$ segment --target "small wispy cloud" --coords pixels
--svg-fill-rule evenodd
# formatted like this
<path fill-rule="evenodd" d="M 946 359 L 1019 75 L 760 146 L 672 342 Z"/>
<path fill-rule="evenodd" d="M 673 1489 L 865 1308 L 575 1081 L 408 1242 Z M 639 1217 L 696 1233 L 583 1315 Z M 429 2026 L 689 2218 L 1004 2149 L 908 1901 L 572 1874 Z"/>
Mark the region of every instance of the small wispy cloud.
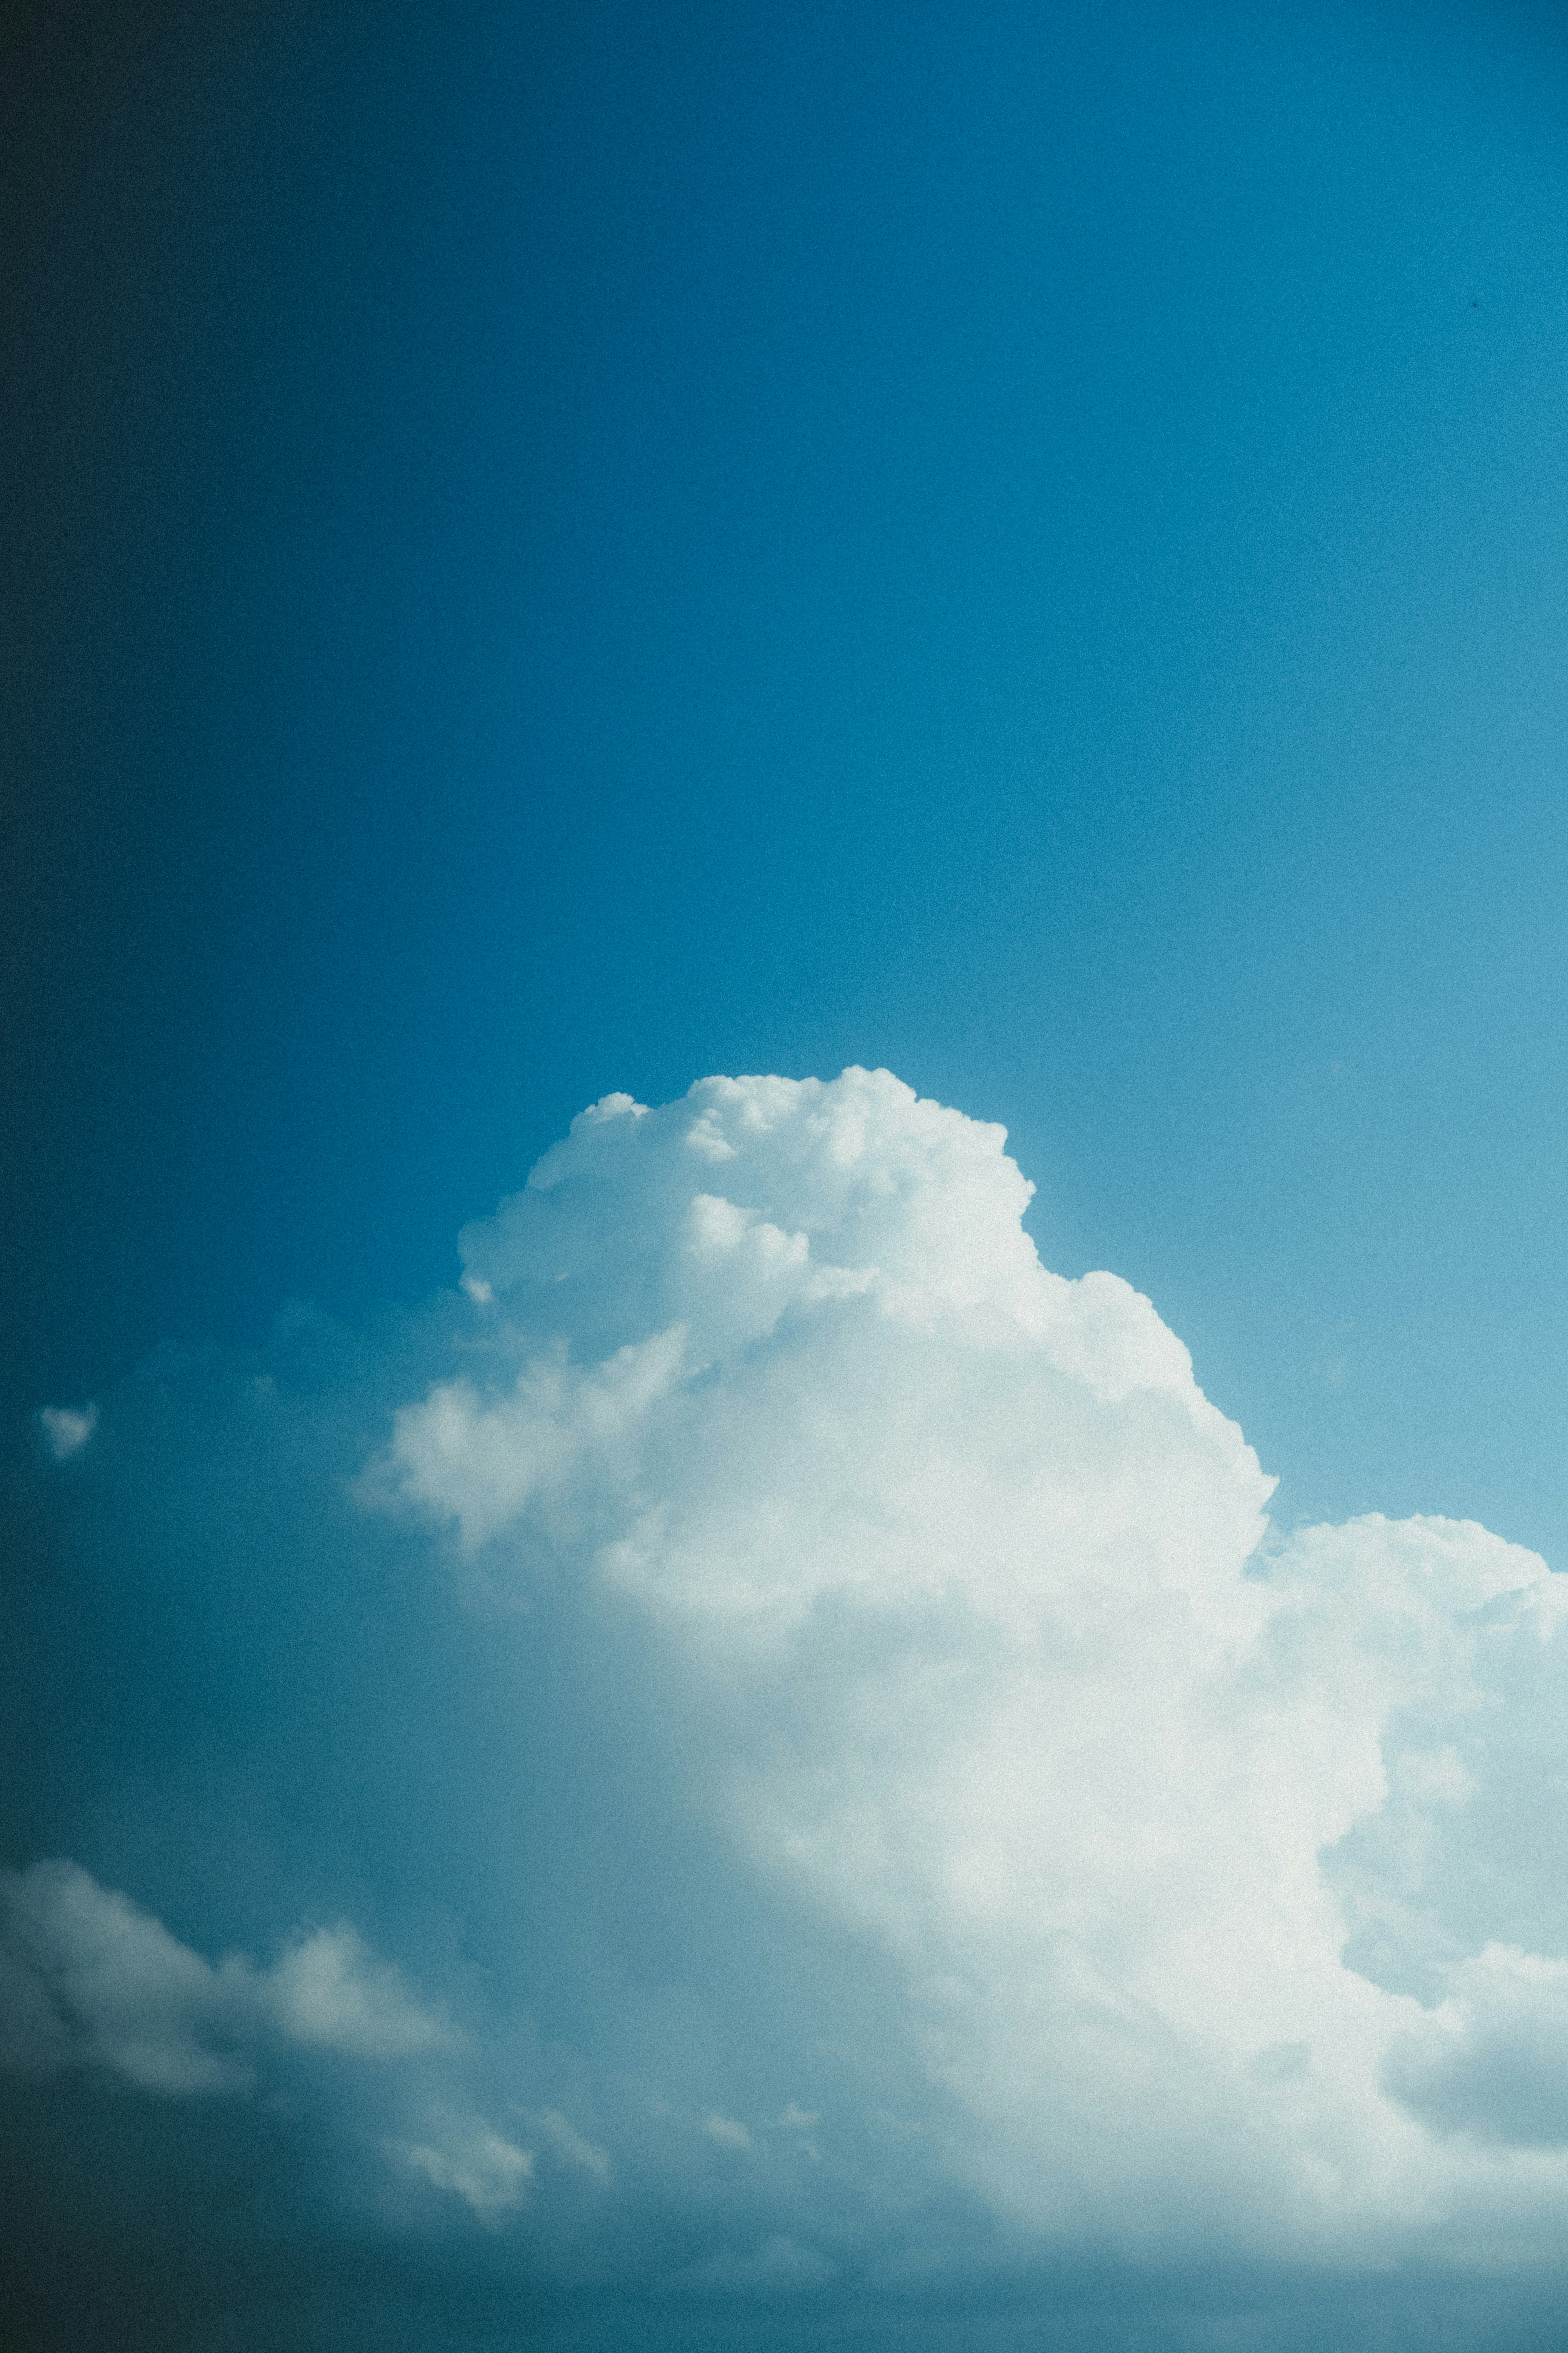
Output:
<path fill-rule="evenodd" d="M 387 2142 L 387 2153 L 436 2189 L 460 2198 L 481 2221 L 493 2227 L 525 2201 L 534 2173 L 534 2153 L 514 2144 L 477 2117 L 444 2119 L 438 2137 L 420 2142 Z"/>
<path fill-rule="evenodd" d="M 55 1462 L 63 1462 L 80 1451 L 91 1439 L 97 1427 L 100 1413 L 96 1403 L 90 1402 L 82 1409 L 47 1407 L 40 1409 L 37 1418 L 47 1448 Z"/>
<path fill-rule="evenodd" d="M 603 2182 L 609 2180 L 611 2169 L 608 2153 L 579 2134 L 562 2112 L 551 2109 L 540 2112 L 535 2120 L 537 2127 L 561 2158 Z"/>

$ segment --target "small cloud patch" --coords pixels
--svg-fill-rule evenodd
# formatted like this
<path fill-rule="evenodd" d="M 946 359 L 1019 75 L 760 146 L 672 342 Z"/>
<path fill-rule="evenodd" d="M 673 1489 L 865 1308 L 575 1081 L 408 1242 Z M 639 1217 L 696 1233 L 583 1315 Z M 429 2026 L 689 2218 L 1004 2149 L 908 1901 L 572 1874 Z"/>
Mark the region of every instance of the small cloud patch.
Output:
<path fill-rule="evenodd" d="M 90 1403 L 80 1409 L 46 1407 L 40 1409 L 37 1418 L 47 1447 L 56 1463 L 61 1463 L 81 1451 L 91 1439 L 97 1427 L 99 1416 L 97 1404 Z"/>

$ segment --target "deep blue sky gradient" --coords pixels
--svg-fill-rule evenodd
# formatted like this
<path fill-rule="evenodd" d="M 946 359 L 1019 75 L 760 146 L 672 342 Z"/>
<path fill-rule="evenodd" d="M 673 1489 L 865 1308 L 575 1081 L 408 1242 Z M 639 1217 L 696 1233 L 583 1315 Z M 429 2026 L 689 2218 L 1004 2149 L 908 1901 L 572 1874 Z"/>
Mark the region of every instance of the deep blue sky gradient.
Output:
<path fill-rule="evenodd" d="M 351 1314 L 450 1277 L 450 1241 L 589 1098 L 613 1086 L 662 1100 L 705 1071 L 878 1063 L 1013 1131 L 1050 1263 L 1108 1263 L 1150 1291 L 1304 1513 L 1444 1508 L 1563 1553 L 1563 814 L 1568 46 L 1553 11 L 1449 7 L 793 8 L 257 8 L 171 14 L 153 35 L 69 16 L 17 41 L 10 459 L 11 1166 L 5 1213 L 21 1266 L 9 1407 L 88 1394 L 165 1336 L 251 1335 L 290 1293 Z"/>

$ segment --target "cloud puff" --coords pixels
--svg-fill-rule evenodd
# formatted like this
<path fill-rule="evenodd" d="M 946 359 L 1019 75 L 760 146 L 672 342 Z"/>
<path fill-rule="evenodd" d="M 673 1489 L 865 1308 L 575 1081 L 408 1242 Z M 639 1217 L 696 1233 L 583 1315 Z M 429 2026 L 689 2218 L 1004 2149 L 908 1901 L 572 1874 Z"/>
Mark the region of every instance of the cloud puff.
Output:
<path fill-rule="evenodd" d="M 48 2074 L 68 2067 L 103 2068 L 148 2091 L 174 2097 L 246 2090 L 253 2083 L 258 2054 L 277 2044 L 365 2061 L 393 2061 L 429 2051 L 451 2040 L 447 2024 L 419 2006 L 396 1972 L 375 1960 L 351 1927 L 320 1928 L 297 1937 L 267 1970 L 233 1953 L 214 1965 L 174 1937 L 157 1918 L 68 1861 L 46 1861 L 23 1873 L 0 1872 L 0 2063 L 23 2073 Z"/>
<path fill-rule="evenodd" d="M 836 1082 L 710 1079 L 662 1111 L 608 1096 L 461 1247 L 477 1324 L 467 1366 L 402 1409 L 370 1487 L 438 1525 L 520 1603 L 568 1585 L 617 1621 L 685 1746 L 690 1802 L 763 1884 L 894 1969 L 904 2034 L 942 2108 L 942 2162 L 1012 2225 L 1063 2243 L 1362 2259 L 1445 2235 L 1449 2251 L 1481 2250 L 1497 2215 L 1546 2250 L 1567 2217 L 1568 1922 L 1532 1843 L 1553 1799 L 1520 1772 L 1516 1728 L 1563 1670 L 1563 1588 L 1539 1558 L 1468 1523 L 1371 1518 L 1279 1541 L 1267 1529 L 1270 1482 L 1148 1301 L 1110 1273 L 1068 1282 L 1045 1270 L 1020 1222 L 1030 1196 L 999 1131 L 920 1099 L 888 1073 L 848 1071 Z M 1500 1896 L 1493 1825 L 1501 1809 L 1514 1864 Z"/>
<path fill-rule="evenodd" d="M 436 2188 L 459 2196 L 484 2224 L 494 2224 L 523 2201 L 534 2169 L 533 2152 L 517 2147 L 478 2118 L 460 2117 L 446 2120 L 442 2137 L 435 2142 L 389 2143 L 389 2153 Z"/>
<path fill-rule="evenodd" d="M 47 1445 L 55 1461 L 62 1462 L 79 1451 L 93 1436 L 98 1421 L 98 1407 L 94 1402 L 80 1409 L 47 1407 L 40 1409 L 37 1419 Z"/>

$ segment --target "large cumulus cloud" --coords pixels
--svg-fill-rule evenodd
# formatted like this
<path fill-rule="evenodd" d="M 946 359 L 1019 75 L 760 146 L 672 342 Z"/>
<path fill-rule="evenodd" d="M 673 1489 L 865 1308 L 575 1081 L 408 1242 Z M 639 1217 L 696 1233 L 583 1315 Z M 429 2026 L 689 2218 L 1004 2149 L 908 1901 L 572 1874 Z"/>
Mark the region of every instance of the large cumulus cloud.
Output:
<path fill-rule="evenodd" d="M 1564 1966 L 1549 1956 L 1469 1954 L 1433 1868 L 1462 1849 L 1501 1715 L 1561 1643 L 1562 1588 L 1538 1558 L 1469 1525 L 1369 1520 L 1265 1546 L 1268 1480 L 1146 1300 L 1107 1273 L 1068 1283 L 1043 1268 L 1019 1221 L 1029 1194 L 997 1131 L 918 1099 L 887 1073 L 847 1072 L 834 1084 L 713 1080 L 658 1113 L 614 1096 L 586 1113 L 496 1218 L 463 1236 L 468 1277 L 519 1367 L 444 1383 L 401 1413 L 383 1476 L 518 1588 L 561 1574 L 595 1579 L 637 1618 L 694 1747 L 693 1796 L 758 1866 L 883 1944 L 903 1970 L 910 2034 L 961 2105 L 952 2157 L 1012 2212 L 1042 2228 L 1142 2242 L 1200 2230 L 1292 2249 L 1365 2244 L 1420 2228 L 1485 2232 L 1499 2203 L 1560 2218 L 1568 2187 L 1568 2116 L 1548 2081 L 1521 2125 L 1502 2048 L 1552 2046 Z M 1365 1926 L 1380 1920 L 1428 1984 L 1381 1983 Z"/>
<path fill-rule="evenodd" d="M 345 1926 L 282 1931 L 270 1963 L 200 1958 L 132 1905 L 58 1862 L 6 1883 L 20 2064 L 113 2070 L 160 2093 L 230 2092 L 315 2052 L 410 2088 L 346 2110 L 397 2230 L 423 2228 L 415 2189 L 543 2267 L 628 2266 L 662 2293 L 785 2304 L 1001 2263 L 1308 2264 L 1326 2275 L 1415 2263 L 1540 2276 L 1568 2219 L 1568 1899 L 1552 1864 L 1564 1766 L 1563 1588 L 1540 1559 L 1475 1525 L 1428 1519 L 1273 1531 L 1268 1476 L 1148 1302 L 1111 1274 L 1053 1275 L 1022 1226 L 1031 1191 L 994 1129 L 917 1097 L 885 1071 L 830 1082 L 710 1079 L 661 1110 L 607 1096 L 462 1245 L 464 1287 L 377 1373 L 337 1377 L 391 1409 L 310 1409 L 359 1431 L 331 1482 L 343 1525 L 395 1543 L 471 1647 L 521 1662 L 447 1740 L 447 1804 L 438 1838 L 405 1793 L 405 1846 L 465 1916 L 402 1976 Z M 114 1458 L 113 1398 L 83 1465 Z"/>

